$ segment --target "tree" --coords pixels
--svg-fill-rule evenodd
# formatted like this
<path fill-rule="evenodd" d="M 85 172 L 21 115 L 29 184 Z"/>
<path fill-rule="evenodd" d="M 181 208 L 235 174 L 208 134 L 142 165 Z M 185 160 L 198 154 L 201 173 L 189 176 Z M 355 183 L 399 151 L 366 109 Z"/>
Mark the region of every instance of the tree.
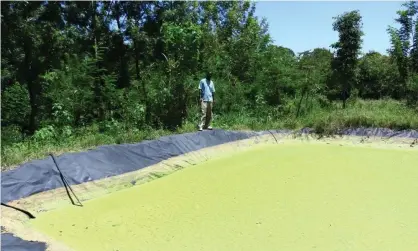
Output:
<path fill-rule="evenodd" d="M 360 60 L 359 65 L 359 80 L 356 87 L 359 92 L 359 97 L 369 99 L 378 99 L 386 97 L 390 97 L 399 99 L 401 96 L 400 90 L 402 86 L 398 84 L 399 82 L 399 75 L 397 67 L 392 61 L 390 57 L 376 52 L 371 51 L 363 56 Z"/>
<path fill-rule="evenodd" d="M 303 73 L 303 77 L 299 83 L 298 89 L 301 90 L 301 95 L 298 107 L 296 117 L 300 114 L 303 98 L 305 97 L 306 102 L 307 106 L 309 96 L 311 99 L 316 98 L 322 100 L 325 94 L 325 84 L 329 78 L 331 73 L 331 63 L 333 59 L 333 54 L 329 50 L 322 48 L 315 48 L 314 50 L 302 52 L 299 56 L 298 65 L 299 70 Z"/>
<path fill-rule="evenodd" d="M 416 103 L 418 99 L 418 54 L 418 2 L 414 1 L 410 1 L 401 5 L 406 9 L 397 11 L 398 17 L 396 20 L 400 25 L 399 29 L 388 26 L 388 31 L 391 39 L 392 47 L 388 50 L 391 56 L 397 65 L 400 76 L 400 81 L 402 84 L 402 96 L 407 96 L 409 102 Z"/>
<path fill-rule="evenodd" d="M 333 80 L 337 81 L 344 109 L 346 106 L 346 101 L 349 97 L 353 86 L 355 85 L 356 79 L 356 70 L 362 42 L 362 36 L 364 35 L 362 31 L 362 18 L 359 11 L 350 11 L 334 18 L 333 29 L 334 31 L 338 31 L 339 35 L 339 41 L 333 44 L 332 46 L 336 51 L 336 55 L 333 64 L 333 72 L 334 76 Z"/>
<path fill-rule="evenodd" d="M 411 66 L 415 73 L 418 73 L 418 15 L 416 15 L 415 22 L 415 29 L 413 39 L 413 43 L 411 51 Z"/>
<path fill-rule="evenodd" d="M 33 133 L 38 127 L 40 114 L 43 103 L 43 92 L 39 77 L 48 70 L 58 66 L 63 54 L 60 48 L 65 45 L 65 40 L 59 30 L 63 28 L 63 21 L 60 15 L 61 11 L 61 6 L 59 2 L 2 2 L 2 60 L 7 61 L 11 70 L 9 70 L 9 84 L 13 84 L 17 82 L 25 84 L 29 93 L 29 97 L 30 109 L 28 121 L 20 126 L 28 130 L 29 133 Z"/>

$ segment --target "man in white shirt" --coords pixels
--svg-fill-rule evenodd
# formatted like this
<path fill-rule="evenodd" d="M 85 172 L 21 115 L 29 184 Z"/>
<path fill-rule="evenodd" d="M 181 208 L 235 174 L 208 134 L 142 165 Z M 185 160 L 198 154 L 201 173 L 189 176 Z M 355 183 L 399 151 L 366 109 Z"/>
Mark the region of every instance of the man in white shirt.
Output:
<path fill-rule="evenodd" d="M 208 72 L 205 78 L 200 81 L 199 86 L 201 109 L 202 114 L 201 119 L 199 126 L 199 131 L 203 131 L 201 130 L 206 129 L 212 130 L 212 128 L 210 124 L 212 119 L 212 109 L 214 102 L 215 87 L 213 81 L 211 81 L 211 77 L 212 73 Z"/>

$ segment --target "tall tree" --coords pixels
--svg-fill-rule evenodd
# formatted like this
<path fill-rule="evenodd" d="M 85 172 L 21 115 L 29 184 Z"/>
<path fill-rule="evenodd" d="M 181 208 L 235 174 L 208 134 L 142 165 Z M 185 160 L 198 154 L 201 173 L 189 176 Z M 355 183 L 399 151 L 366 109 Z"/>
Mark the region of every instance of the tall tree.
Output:
<path fill-rule="evenodd" d="M 26 85 L 29 95 L 30 110 L 29 115 L 29 121 L 23 125 L 31 134 L 37 129 L 40 114 L 43 103 L 43 91 L 40 76 L 47 71 L 59 66 L 60 61 L 63 55 L 62 48 L 65 47 L 65 39 L 64 34 L 60 32 L 64 28 L 64 23 L 61 17 L 62 7 L 60 2 L 2 2 L 2 57 L 8 62 L 9 74 L 9 84 L 16 82 Z"/>
<path fill-rule="evenodd" d="M 398 16 L 395 20 L 400 25 L 399 29 L 389 26 L 388 31 L 391 39 L 392 47 L 388 50 L 391 56 L 397 64 L 400 76 L 400 82 L 402 85 L 401 92 L 402 90 L 402 96 L 408 96 L 408 101 L 415 100 L 411 103 L 417 103 L 418 87 L 418 20 L 418 2 L 414 1 L 410 1 L 403 4 L 404 9 L 397 12 Z"/>
<path fill-rule="evenodd" d="M 418 15 L 416 15 L 415 18 L 415 29 L 413 33 L 413 42 L 411 52 L 411 66 L 415 73 L 418 73 Z"/>
<path fill-rule="evenodd" d="M 413 1 L 402 4 L 402 6 L 406 9 L 397 11 L 398 17 L 394 20 L 400 25 L 399 29 L 389 26 L 388 30 L 391 40 L 392 46 L 389 50 L 390 55 L 395 59 L 400 73 L 401 80 L 405 86 L 408 81 L 411 72 L 418 72 L 417 55 L 418 57 L 418 44 L 417 31 L 418 23 L 417 25 L 418 17 L 418 2 L 414 1 Z"/>
<path fill-rule="evenodd" d="M 300 71 L 304 73 L 297 87 L 301 92 L 299 103 L 298 105 L 297 116 L 299 115 L 301 108 L 303 99 L 305 96 L 305 102 L 308 106 L 308 99 L 311 98 L 311 99 L 316 98 L 320 100 L 324 100 L 325 95 L 325 84 L 329 78 L 331 73 L 331 63 L 333 59 L 333 54 L 328 50 L 324 48 L 316 48 L 312 50 L 300 53 L 298 63 L 298 67 Z"/>
<path fill-rule="evenodd" d="M 341 98 L 343 102 L 343 108 L 346 108 L 346 101 L 349 97 L 352 89 L 356 81 L 356 70 L 360 53 L 362 41 L 362 37 L 364 34 L 362 31 L 362 18 L 359 11 L 350 11 L 334 18 L 336 20 L 333 24 L 333 30 L 339 32 L 339 41 L 333 44 L 332 46 L 336 51 L 336 55 L 333 64 L 333 68 L 335 76 L 334 80 L 338 82 L 341 93 Z"/>

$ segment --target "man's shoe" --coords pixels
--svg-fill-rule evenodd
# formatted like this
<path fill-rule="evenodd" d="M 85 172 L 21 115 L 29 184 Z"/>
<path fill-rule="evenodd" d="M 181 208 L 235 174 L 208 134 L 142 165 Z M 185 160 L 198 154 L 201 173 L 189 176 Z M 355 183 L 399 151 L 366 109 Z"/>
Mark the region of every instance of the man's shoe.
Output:
<path fill-rule="evenodd" d="M 200 131 L 202 131 L 203 129 L 200 125 L 198 129 Z"/>
<path fill-rule="evenodd" d="M 210 130 L 214 129 L 210 126 L 206 129 Z"/>

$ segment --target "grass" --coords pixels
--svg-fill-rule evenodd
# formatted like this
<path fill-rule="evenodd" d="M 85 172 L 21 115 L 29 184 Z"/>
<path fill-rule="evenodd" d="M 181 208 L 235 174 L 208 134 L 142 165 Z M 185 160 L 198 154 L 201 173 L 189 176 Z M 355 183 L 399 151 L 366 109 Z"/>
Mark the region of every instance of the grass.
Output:
<path fill-rule="evenodd" d="M 418 129 L 418 113 L 399 102 L 388 100 L 382 100 L 370 101 L 358 100 L 349 105 L 348 109 L 337 109 L 321 110 L 304 117 L 302 120 L 302 124 L 313 128 L 319 132 L 326 132 L 333 133 L 340 129 L 346 128 L 369 127 L 374 127 L 387 128 L 395 130 L 414 129 Z"/>
<path fill-rule="evenodd" d="M 411 129 L 418 129 L 418 113 L 400 102 L 392 100 L 377 100 L 373 101 L 355 100 L 349 103 L 346 109 L 341 109 L 341 104 L 336 104 L 322 109 L 317 105 L 310 110 L 303 113 L 297 119 L 294 113 L 283 114 L 267 109 L 260 109 L 254 112 L 244 112 L 214 116 L 214 126 L 221 129 L 232 130 L 256 130 L 279 129 L 300 129 L 306 127 L 312 128 L 321 133 L 331 134 L 345 128 L 368 127 L 375 127 L 388 128 L 396 130 Z M 34 138 L 9 140 L 13 132 L 2 129 L 1 167 L 2 171 L 12 168 L 22 163 L 32 160 L 46 157 L 49 152 L 57 155 L 68 152 L 74 152 L 86 150 L 102 145 L 114 144 L 131 143 L 155 139 L 166 135 L 196 131 L 197 115 L 184 123 L 182 127 L 175 131 L 148 129 L 143 130 L 122 126 L 102 132 L 97 125 L 79 129 L 66 136 L 47 136 Z"/>

